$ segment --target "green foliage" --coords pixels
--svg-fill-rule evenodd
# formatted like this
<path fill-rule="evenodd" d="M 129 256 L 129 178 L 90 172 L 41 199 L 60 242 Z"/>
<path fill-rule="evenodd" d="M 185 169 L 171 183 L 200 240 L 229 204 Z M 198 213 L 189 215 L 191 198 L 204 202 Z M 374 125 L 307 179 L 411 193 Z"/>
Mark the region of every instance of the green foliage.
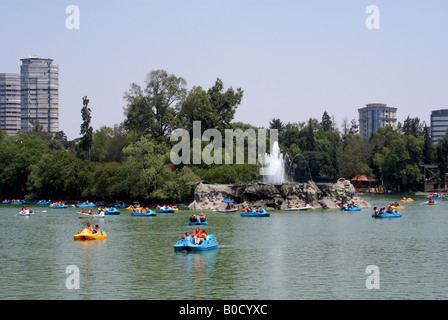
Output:
<path fill-rule="evenodd" d="M 258 139 L 266 139 L 266 146 L 270 145 L 270 135 L 260 135 L 258 128 L 246 123 L 232 121 L 236 110 L 243 98 L 243 89 L 225 88 L 219 77 L 213 86 L 206 91 L 197 85 L 187 92 L 185 79 L 169 74 L 163 70 L 157 70 L 148 74 L 144 88 L 134 83 L 125 95 L 126 104 L 124 123 L 110 127 L 104 126 L 94 132 L 90 125 L 91 117 L 87 97 L 83 97 L 81 137 L 69 142 L 63 131 L 54 134 L 46 133 L 37 121 L 33 122 L 30 132 L 9 136 L 0 131 L 0 195 L 4 198 L 13 198 L 65 200 L 143 200 L 154 202 L 173 202 L 184 201 L 191 197 L 195 186 L 202 180 L 214 183 L 237 184 L 260 181 L 259 164 L 249 164 L 247 160 L 252 153 L 251 144 L 258 146 Z M 363 141 L 358 134 L 357 122 L 353 119 L 349 128 L 348 119 L 344 120 L 342 136 L 337 129 L 331 116 L 325 111 L 321 122 L 313 118 L 299 122 L 285 124 L 275 117 L 269 124 L 270 129 L 278 129 L 281 150 L 287 160 L 287 170 L 291 180 L 334 181 L 340 177 L 350 178 L 358 174 L 366 174 L 395 187 L 405 187 L 423 182 L 423 175 L 418 165 L 437 163 L 441 173 L 438 181 L 444 181 L 444 175 L 448 170 L 448 134 L 436 146 L 432 147 L 428 129 L 416 118 L 407 118 L 399 131 L 394 131 L 391 127 L 381 128 L 373 133 L 368 140 Z M 192 133 L 192 121 L 201 121 L 201 134 L 212 128 L 218 129 L 225 145 L 225 129 L 232 129 L 241 133 L 251 128 L 256 135 L 244 137 L 243 153 L 237 153 L 236 138 L 232 140 L 230 148 L 214 147 L 212 141 L 201 140 L 199 144 L 200 151 L 216 159 L 222 158 L 222 164 L 209 163 L 172 165 L 170 157 L 170 152 L 175 142 L 169 141 L 168 136 L 174 129 L 185 129 Z M 186 150 L 192 156 L 194 143 L 190 140 Z M 228 158 L 232 164 L 224 163 L 231 150 L 233 155 Z M 236 162 L 239 158 L 245 159 L 241 165 Z"/>

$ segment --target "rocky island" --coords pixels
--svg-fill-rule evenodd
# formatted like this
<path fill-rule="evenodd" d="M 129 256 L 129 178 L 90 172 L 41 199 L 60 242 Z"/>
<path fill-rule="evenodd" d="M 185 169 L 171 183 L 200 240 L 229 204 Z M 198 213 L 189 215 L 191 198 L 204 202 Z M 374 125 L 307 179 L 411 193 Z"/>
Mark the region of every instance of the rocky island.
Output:
<path fill-rule="evenodd" d="M 339 208 L 339 203 L 349 203 L 353 202 L 364 208 L 371 207 L 369 203 L 363 200 L 358 196 L 354 187 L 349 181 L 338 182 L 334 184 L 318 184 L 312 181 L 304 183 L 291 183 L 277 184 L 255 183 L 239 185 L 227 185 L 200 183 L 196 188 L 194 194 L 194 200 L 189 206 L 189 210 L 212 210 L 223 208 L 222 200 L 231 200 L 235 201 L 234 207 L 238 209 L 245 207 L 262 207 L 268 210 L 279 209 L 277 210 L 285 209 L 288 203 L 303 205 L 308 204 L 314 208 L 333 209 Z"/>

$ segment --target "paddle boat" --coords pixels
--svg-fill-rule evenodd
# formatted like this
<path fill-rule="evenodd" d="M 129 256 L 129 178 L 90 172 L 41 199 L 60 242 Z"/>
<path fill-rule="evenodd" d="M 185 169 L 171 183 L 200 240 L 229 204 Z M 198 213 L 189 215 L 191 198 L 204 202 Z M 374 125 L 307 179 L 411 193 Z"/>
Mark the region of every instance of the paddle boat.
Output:
<path fill-rule="evenodd" d="M 104 212 L 101 212 L 97 214 L 94 214 L 82 212 L 77 212 L 78 217 L 81 218 L 104 218 L 105 216 Z"/>
<path fill-rule="evenodd" d="M 7 199 L 6 199 L 2 201 L 2 204 L 11 204 L 11 200 Z"/>
<path fill-rule="evenodd" d="M 395 210 L 400 209 L 405 209 L 405 207 L 397 203 L 393 203 L 389 205 L 391 206 L 390 207 L 393 209 L 397 209 Z"/>
<path fill-rule="evenodd" d="M 256 209 L 252 209 L 241 213 L 241 217 L 269 217 L 270 215 L 271 214 L 264 209 L 260 209 L 258 212 Z"/>
<path fill-rule="evenodd" d="M 399 218 L 403 216 L 395 209 L 393 210 L 375 210 L 374 214 L 372 214 L 372 218 L 377 218 L 381 219 L 390 218 Z"/>
<path fill-rule="evenodd" d="M 54 209 L 68 208 L 68 206 L 66 204 L 57 202 L 55 203 L 53 203 L 49 205 L 49 208 Z"/>
<path fill-rule="evenodd" d="M 219 209 L 215 211 L 218 212 L 227 213 L 230 212 L 236 212 L 239 210 L 235 208 L 233 209 Z"/>
<path fill-rule="evenodd" d="M 29 204 L 34 205 L 45 205 L 47 206 L 51 204 L 51 201 L 50 200 L 46 201 L 48 200 L 40 200 L 36 202 L 29 202 Z"/>
<path fill-rule="evenodd" d="M 34 214 L 33 210 L 27 209 L 28 208 L 21 210 L 19 213 L 19 215 L 24 216 L 31 216 L 29 215 Z"/>
<path fill-rule="evenodd" d="M 433 199 L 429 199 L 429 200 L 423 203 L 426 205 L 435 205 L 439 202 L 434 201 Z"/>
<path fill-rule="evenodd" d="M 239 211 L 235 208 L 232 208 L 230 204 L 233 203 L 235 203 L 235 201 L 229 200 L 223 200 L 220 202 L 225 203 L 228 205 L 223 209 L 219 209 L 215 211 L 220 212 L 226 213 L 230 212 L 234 212 Z"/>
<path fill-rule="evenodd" d="M 176 211 L 171 207 L 167 206 L 164 206 L 156 208 L 156 213 L 173 213 Z"/>
<path fill-rule="evenodd" d="M 74 240 L 102 240 L 107 238 L 107 233 L 104 231 L 94 233 L 91 231 L 85 228 L 80 232 L 79 233 L 74 235 Z"/>
<path fill-rule="evenodd" d="M 310 209 L 314 209 L 313 208 L 311 205 L 307 204 L 303 205 L 305 206 L 300 205 L 302 206 L 297 206 L 297 203 L 295 207 L 289 206 L 288 206 L 284 209 L 287 211 L 305 211 Z"/>
<path fill-rule="evenodd" d="M 218 249 L 218 242 L 214 235 L 208 235 L 205 240 L 204 240 L 199 244 L 194 244 L 194 238 L 190 235 L 183 239 L 179 240 L 174 246 L 174 250 L 176 251 L 180 251 L 184 250 L 189 251 L 205 251 L 209 250 Z"/>
<path fill-rule="evenodd" d="M 413 202 L 415 201 L 411 198 L 404 198 L 404 197 L 399 201 L 404 202 Z"/>
<path fill-rule="evenodd" d="M 121 201 L 116 201 L 115 205 L 113 206 L 115 207 L 122 208 L 126 208 L 127 206 L 127 204 L 125 202 Z"/>
<path fill-rule="evenodd" d="M 131 216 L 155 216 L 158 214 L 156 213 L 150 209 L 146 209 L 148 210 L 134 210 L 131 214 Z"/>
<path fill-rule="evenodd" d="M 191 225 L 208 225 L 208 222 L 205 216 L 206 215 L 194 215 L 190 216 L 188 224 Z"/>
<path fill-rule="evenodd" d="M 103 210 L 104 214 L 107 215 L 119 215 L 120 213 L 120 212 L 117 208 L 113 207 L 109 208 L 107 208 Z"/>
<path fill-rule="evenodd" d="M 437 200 L 442 199 L 442 196 L 437 193 L 431 193 L 427 196 L 427 200 L 433 199 L 431 200 Z"/>
<path fill-rule="evenodd" d="M 11 200 L 10 204 L 19 205 L 25 204 L 27 202 L 24 200 Z"/>
<path fill-rule="evenodd" d="M 362 209 L 361 207 L 355 204 L 353 204 L 345 205 L 341 204 L 341 211 L 348 211 L 352 212 L 357 211 L 361 211 Z"/>
<path fill-rule="evenodd" d="M 75 206 L 79 208 L 89 208 L 98 206 L 96 204 L 92 202 L 87 201 L 82 203 L 77 203 Z"/>

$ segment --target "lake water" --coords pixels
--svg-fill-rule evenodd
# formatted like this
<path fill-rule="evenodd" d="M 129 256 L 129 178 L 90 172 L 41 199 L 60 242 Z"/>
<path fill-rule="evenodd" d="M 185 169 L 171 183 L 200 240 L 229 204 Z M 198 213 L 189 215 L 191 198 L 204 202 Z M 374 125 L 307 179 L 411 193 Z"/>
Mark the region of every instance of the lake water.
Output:
<path fill-rule="evenodd" d="M 441 201 L 435 206 L 423 205 L 425 197 L 415 197 L 416 203 L 406 203 L 402 218 L 381 220 L 371 218 L 372 209 L 364 209 L 360 212 L 341 212 L 337 210 L 314 210 L 306 212 L 273 211 L 269 218 L 242 218 L 238 212 L 232 213 L 206 212 L 209 224 L 205 229 L 209 234 L 215 234 L 219 242 L 219 249 L 207 252 L 175 252 L 172 247 L 185 231 L 193 231 L 194 227 L 187 225 L 188 217 L 194 212 L 181 210 L 173 214 L 159 214 L 155 217 L 133 217 L 123 209 L 121 215 L 110 216 L 98 221 L 108 235 L 107 240 L 93 241 L 73 241 L 73 235 L 82 229 L 88 220 L 78 218 L 76 208 L 56 209 L 34 206 L 35 214 L 30 217 L 18 216 L 20 206 L 0 205 L 0 299 L 189 299 L 275 300 L 282 299 L 448 299 L 448 201 Z M 370 274 L 365 271 L 369 265 L 377 265 L 379 272 L 379 289 L 366 289 L 366 280 Z M 66 280 L 74 274 L 65 272 L 70 265 L 79 268 L 79 289 L 67 289 Z M 384 207 L 399 197 L 363 197 L 374 206 Z"/>

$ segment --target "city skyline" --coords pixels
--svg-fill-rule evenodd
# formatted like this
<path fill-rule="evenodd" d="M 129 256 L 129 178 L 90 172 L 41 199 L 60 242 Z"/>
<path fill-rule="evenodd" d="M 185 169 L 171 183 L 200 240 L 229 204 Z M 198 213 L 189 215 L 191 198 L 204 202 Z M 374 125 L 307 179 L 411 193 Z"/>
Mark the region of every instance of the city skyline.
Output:
<path fill-rule="evenodd" d="M 26 2 L 27 10 L 23 10 L 23 3 L 4 1 L 0 4 L 0 12 L 7 13 L 0 23 L 3 28 L 15 31 L 3 35 L 8 46 L 0 61 L 0 73 L 18 73 L 18 59 L 34 55 L 53 58 L 60 66 L 60 127 L 71 140 L 80 136 L 82 97 L 89 96 L 94 130 L 120 123 L 124 120 L 123 109 L 125 102 L 122 98 L 132 82 L 143 84 L 147 73 L 153 70 L 162 69 L 185 79 L 189 88 L 199 85 L 206 89 L 212 86 L 217 77 L 222 79 L 225 87 L 242 88 L 244 92 L 243 100 L 236 113 L 234 121 L 240 121 L 267 128 L 272 118 L 279 118 L 283 123 L 305 121 L 310 117 L 320 119 L 324 111 L 334 115 L 339 128 L 344 118 L 358 120 L 358 109 L 369 103 L 383 103 L 397 108 L 397 120 L 402 123 L 407 116 L 418 117 L 429 125 L 431 111 L 448 108 L 448 94 L 445 88 L 448 79 L 447 46 L 442 40 L 448 23 L 444 17 L 448 4 L 441 0 L 422 3 L 405 1 L 374 1 L 344 1 L 336 3 L 329 1 L 243 1 L 170 1 L 161 2 L 152 1 L 112 1 L 105 4 L 83 1 L 54 3 L 50 1 Z M 367 8 L 372 3 L 380 9 L 380 29 L 366 29 Z M 79 8 L 80 29 L 69 30 L 66 26 L 67 7 L 74 4 Z M 47 37 L 36 37 L 44 33 Z"/>

